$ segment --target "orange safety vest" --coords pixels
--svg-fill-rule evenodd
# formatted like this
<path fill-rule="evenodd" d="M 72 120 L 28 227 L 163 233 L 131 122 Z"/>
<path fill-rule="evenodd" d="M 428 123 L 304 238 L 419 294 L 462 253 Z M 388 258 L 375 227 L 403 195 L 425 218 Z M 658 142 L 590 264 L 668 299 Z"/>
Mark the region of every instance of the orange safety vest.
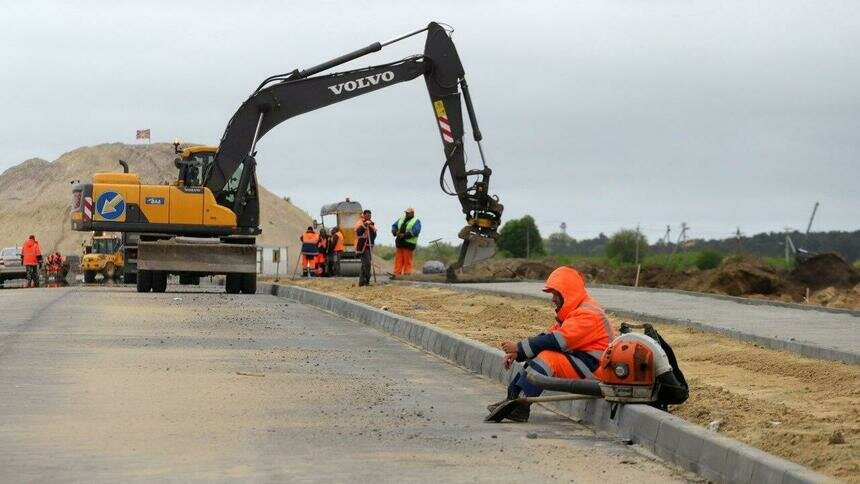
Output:
<path fill-rule="evenodd" d="M 369 238 L 378 231 L 374 224 L 368 227 L 364 227 L 365 218 L 361 217 L 360 216 L 354 227 L 357 236 L 354 244 L 356 252 L 363 253 L 367 250 L 368 243 L 374 239 Z M 357 234 L 359 229 L 365 229 L 361 235 Z"/>
<path fill-rule="evenodd" d="M 301 237 L 302 244 L 302 248 L 301 250 L 303 254 L 314 255 L 318 253 L 318 249 L 319 235 L 314 232 L 305 232 Z"/>
<path fill-rule="evenodd" d="M 29 239 L 23 244 L 22 251 L 23 263 L 25 266 L 30 265 L 38 265 L 38 258 L 41 254 L 40 246 L 37 241 Z"/>
<path fill-rule="evenodd" d="M 337 238 L 337 240 L 334 247 L 334 252 L 343 252 L 345 249 L 345 245 L 344 238 L 342 232 L 339 230 L 334 233 Z"/>

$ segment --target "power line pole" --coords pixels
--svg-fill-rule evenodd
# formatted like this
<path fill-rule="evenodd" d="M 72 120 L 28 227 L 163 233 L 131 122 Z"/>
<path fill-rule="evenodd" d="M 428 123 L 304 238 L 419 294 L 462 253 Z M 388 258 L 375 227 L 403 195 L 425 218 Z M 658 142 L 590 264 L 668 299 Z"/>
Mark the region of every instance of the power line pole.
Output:
<path fill-rule="evenodd" d="M 664 235 L 661 239 L 661 241 L 662 245 L 666 246 L 670 243 L 671 233 L 671 227 L 667 223 L 666 227 L 666 231 Z"/>
<path fill-rule="evenodd" d="M 530 232 L 527 227 L 526 234 L 526 259 L 528 259 L 530 254 Z"/>
<path fill-rule="evenodd" d="M 682 222 L 679 235 L 677 240 L 676 245 L 673 249 L 672 254 L 674 255 L 677 251 L 678 247 L 685 243 L 687 239 L 686 234 L 689 228 L 686 222 Z"/>
<path fill-rule="evenodd" d="M 743 235 L 738 226 L 735 233 L 736 239 L 736 254 L 740 254 L 741 250 L 741 239 Z"/>
<path fill-rule="evenodd" d="M 790 264 L 790 253 L 794 253 L 795 249 L 793 242 L 790 236 L 790 232 L 793 230 L 789 227 L 784 227 L 785 237 L 785 243 L 784 241 L 785 248 L 785 262 Z"/>
<path fill-rule="evenodd" d="M 640 224 L 637 224 L 636 231 L 635 252 L 635 264 L 639 265 L 639 255 L 640 233 Z"/>

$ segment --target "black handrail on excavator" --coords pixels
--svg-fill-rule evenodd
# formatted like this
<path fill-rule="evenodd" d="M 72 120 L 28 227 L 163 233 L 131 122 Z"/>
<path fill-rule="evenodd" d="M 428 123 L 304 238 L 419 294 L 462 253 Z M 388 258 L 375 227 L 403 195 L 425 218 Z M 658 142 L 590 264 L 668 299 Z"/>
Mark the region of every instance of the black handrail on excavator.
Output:
<path fill-rule="evenodd" d="M 440 23 L 432 22 L 426 27 L 384 42 L 375 42 L 365 47 L 309 68 L 272 76 L 264 80 L 232 117 L 223 135 L 211 169 L 207 173 L 204 185 L 211 189 L 219 203 L 230 208 L 236 213 L 238 225 L 251 233 L 259 233 L 259 202 L 256 195 L 255 152 L 258 140 L 276 126 L 289 118 L 424 75 L 446 156 L 439 182 L 444 191 L 459 198 L 468 223 L 459 235 L 464 241 L 456 268 L 493 254 L 503 207 L 495 196 L 488 194 L 491 171 L 487 165 L 481 144 L 482 136 L 461 62 L 448 31 Z M 334 67 L 378 51 L 386 46 L 427 31 L 424 53 L 394 62 L 355 70 L 313 76 Z M 474 139 L 478 146 L 482 164 L 482 169 L 467 170 L 463 142 L 464 129 L 460 96 L 460 89 L 464 97 Z M 444 177 L 446 169 L 451 176 L 454 191 L 446 189 Z"/>

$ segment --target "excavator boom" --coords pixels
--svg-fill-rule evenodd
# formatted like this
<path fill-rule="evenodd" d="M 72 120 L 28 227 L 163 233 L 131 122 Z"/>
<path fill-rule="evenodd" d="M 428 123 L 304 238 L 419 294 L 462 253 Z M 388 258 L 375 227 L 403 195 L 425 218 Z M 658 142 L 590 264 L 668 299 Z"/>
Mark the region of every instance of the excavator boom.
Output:
<path fill-rule="evenodd" d="M 496 198 L 488 194 L 491 171 L 483 160 L 482 135 L 478 126 L 461 61 L 448 31 L 434 21 L 428 27 L 383 43 L 377 42 L 345 55 L 310 68 L 267 78 L 238 109 L 229 122 L 222 137 L 212 168 L 207 173 L 204 185 L 212 191 L 219 203 L 230 208 L 236 213 L 239 227 L 256 227 L 259 223 L 259 205 L 256 198 L 255 155 L 257 142 L 274 127 L 290 118 L 396 84 L 424 76 L 443 146 L 445 160 L 440 177 L 440 184 L 445 192 L 458 197 L 468 223 L 459 235 L 464 241 L 457 267 L 467 265 L 495 254 L 495 241 L 503 207 Z M 424 53 L 391 63 L 337 73 L 319 74 L 333 67 L 380 50 L 385 46 L 427 30 Z M 482 159 L 482 168 L 467 171 L 463 142 L 464 130 L 461 101 L 461 89 L 464 96 L 474 138 L 478 144 Z M 446 188 L 445 174 L 450 174 L 453 190 Z"/>

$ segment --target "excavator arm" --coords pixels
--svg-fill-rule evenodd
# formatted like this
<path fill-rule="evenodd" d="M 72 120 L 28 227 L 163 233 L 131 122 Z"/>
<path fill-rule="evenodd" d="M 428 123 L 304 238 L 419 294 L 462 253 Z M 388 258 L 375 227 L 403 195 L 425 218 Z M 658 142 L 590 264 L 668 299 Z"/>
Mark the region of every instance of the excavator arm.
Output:
<path fill-rule="evenodd" d="M 491 171 L 485 163 L 480 132 L 460 59 L 448 32 L 438 23 L 430 23 L 428 27 L 385 42 L 376 42 L 358 50 L 313 67 L 267 78 L 239 108 L 230 121 L 223 135 L 212 165 L 205 175 L 204 185 L 212 191 L 219 204 L 229 207 L 236 213 L 239 226 L 259 231 L 259 204 L 256 194 L 256 143 L 271 129 L 290 118 L 424 75 L 446 158 L 439 179 L 444 192 L 458 197 L 468 223 L 458 236 L 464 240 L 459 260 L 453 267 L 458 268 L 492 256 L 503 207 L 488 191 Z M 385 46 L 425 31 L 427 35 L 424 53 L 395 62 L 338 73 L 319 74 L 333 67 L 380 50 Z M 482 164 L 481 169 L 467 170 L 463 141 L 464 131 L 461 92 L 465 100 L 474 138 L 479 148 Z M 453 189 L 448 188 L 445 177 L 446 173 L 450 175 Z"/>

